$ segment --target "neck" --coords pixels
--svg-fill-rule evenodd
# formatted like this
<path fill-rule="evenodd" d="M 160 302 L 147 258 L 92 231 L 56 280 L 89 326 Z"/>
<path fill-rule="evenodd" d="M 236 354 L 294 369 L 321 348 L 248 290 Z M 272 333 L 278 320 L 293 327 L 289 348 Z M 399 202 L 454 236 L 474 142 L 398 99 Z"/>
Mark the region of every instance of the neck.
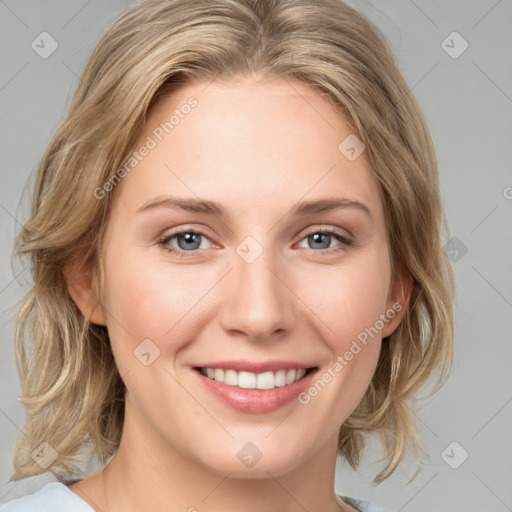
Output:
<path fill-rule="evenodd" d="M 336 458 L 336 438 L 331 439 L 313 457 L 291 471 L 283 474 L 265 470 L 265 476 L 258 478 L 232 478 L 231 473 L 221 474 L 188 456 L 177 447 L 171 446 L 155 433 L 141 417 L 134 404 L 127 400 L 123 433 L 118 451 L 108 464 L 104 473 L 105 500 L 103 512 L 132 511 L 147 509 L 157 512 L 181 511 L 194 512 L 223 512 L 237 510 L 248 512 L 262 511 L 299 512 L 318 510 L 329 512 L 349 511 L 354 509 L 338 501 L 334 493 L 334 478 Z"/>

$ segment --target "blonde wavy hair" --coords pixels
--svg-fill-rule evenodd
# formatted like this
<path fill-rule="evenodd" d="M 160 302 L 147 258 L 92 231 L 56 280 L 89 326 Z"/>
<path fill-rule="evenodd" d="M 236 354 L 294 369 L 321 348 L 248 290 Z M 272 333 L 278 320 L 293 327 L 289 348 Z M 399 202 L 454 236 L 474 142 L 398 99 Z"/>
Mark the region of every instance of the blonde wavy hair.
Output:
<path fill-rule="evenodd" d="M 116 366 L 106 327 L 92 324 L 80 312 L 68 293 L 65 267 L 72 261 L 91 261 L 101 274 L 102 247 L 114 190 L 99 201 L 93 192 L 114 177 L 130 154 L 144 124 L 145 118 L 158 97 L 195 80 L 256 76 L 300 79 L 331 99 L 364 144 L 384 204 L 394 276 L 411 275 L 413 286 L 405 317 L 395 332 L 383 342 L 378 366 L 363 400 L 339 429 L 339 452 L 355 470 L 359 466 L 367 432 L 377 432 L 382 442 L 385 466 L 375 478 L 376 483 L 388 477 L 411 450 L 419 459 L 425 451 L 416 430 L 410 402 L 431 376 L 437 376 L 435 390 L 446 380 L 453 359 L 453 274 L 440 242 L 446 226 L 441 204 L 435 153 L 426 122 L 396 64 L 394 56 L 377 28 L 356 10 L 336 0 L 146 0 L 130 9 L 106 32 L 92 53 L 65 117 L 48 146 L 39 165 L 30 217 L 18 234 L 16 254 L 30 258 L 33 285 L 20 304 L 15 333 L 16 356 L 26 414 L 23 430 L 15 448 L 13 481 L 49 470 L 62 481 L 82 474 L 92 455 L 103 465 L 116 452 L 123 428 L 125 386 Z M 59 454 L 51 467 L 43 468 L 30 453 L 45 441 Z"/>

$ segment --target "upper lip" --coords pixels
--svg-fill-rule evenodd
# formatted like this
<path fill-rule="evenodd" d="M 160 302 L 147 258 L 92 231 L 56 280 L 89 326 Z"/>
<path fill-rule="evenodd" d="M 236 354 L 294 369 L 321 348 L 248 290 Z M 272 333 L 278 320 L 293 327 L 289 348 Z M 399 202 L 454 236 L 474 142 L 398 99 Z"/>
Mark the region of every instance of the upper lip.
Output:
<path fill-rule="evenodd" d="M 234 370 L 238 372 L 245 371 L 255 373 L 261 373 L 269 371 L 273 371 L 273 372 L 284 369 L 298 369 L 302 368 L 307 369 L 315 367 L 314 365 L 293 361 L 277 360 L 261 361 L 235 360 L 229 361 L 220 361 L 204 363 L 205 364 L 193 365 L 197 368 L 215 368 L 227 370 L 230 369 Z"/>

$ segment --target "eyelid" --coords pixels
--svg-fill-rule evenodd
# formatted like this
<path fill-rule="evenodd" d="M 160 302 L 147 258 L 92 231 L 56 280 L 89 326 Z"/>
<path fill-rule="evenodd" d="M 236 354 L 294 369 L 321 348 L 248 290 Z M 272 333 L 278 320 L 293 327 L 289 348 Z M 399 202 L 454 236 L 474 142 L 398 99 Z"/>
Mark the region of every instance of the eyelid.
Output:
<path fill-rule="evenodd" d="M 351 240 L 355 238 L 352 233 L 348 230 L 343 228 L 336 227 L 331 225 L 326 225 L 318 224 L 309 229 L 309 228 L 304 232 L 303 232 L 301 240 L 306 236 L 319 232 L 328 232 L 332 234 L 335 234 L 345 239 L 350 239 Z"/>
<path fill-rule="evenodd" d="M 348 247 L 353 245 L 354 237 L 348 230 L 344 229 L 348 236 L 343 233 L 341 228 L 330 225 L 324 225 L 318 224 L 308 228 L 302 232 L 301 236 L 297 243 L 300 243 L 312 234 L 319 233 L 326 234 L 335 237 L 339 243 L 334 247 L 323 249 L 302 248 L 308 252 L 319 256 L 319 257 L 336 255 L 345 251 Z M 179 258 L 194 258 L 207 249 L 196 249 L 188 251 L 174 247 L 168 242 L 174 237 L 182 234 L 191 233 L 198 235 L 209 240 L 212 245 L 216 245 L 205 231 L 209 231 L 203 227 L 198 229 L 191 226 L 181 225 L 172 230 L 172 231 L 160 236 L 158 240 L 158 245 L 168 252 Z"/>
<path fill-rule="evenodd" d="M 190 227 L 186 225 L 180 225 L 170 232 L 166 232 L 158 237 L 158 242 L 159 244 L 167 246 L 170 239 L 176 236 L 188 233 L 192 233 L 200 236 L 210 241 L 213 246 L 217 245 L 211 240 L 211 237 L 206 233 L 207 229 L 202 227 L 198 228 Z M 189 252 L 192 254 L 200 250 L 188 251 L 184 251 L 180 249 L 172 247 L 177 252 L 183 253 Z"/>
<path fill-rule="evenodd" d="M 173 228 L 169 231 L 164 231 L 164 233 L 158 237 L 160 239 L 169 238 L 176 235 L 187 233 L 192 233 L 199 234 L 210 240 L 211 236 L 208 234 L 209 230 L 206 226 L 194 227 L 192 225 L 188 225 L 180 225 Z"/>
<path fill-rule="evenodd" d="M 338 244 L 333 247 L 322 249 L 303 248 L 309 253 L 321 257 L 327 257 L 339 255 L 345 251 L 354 244 L 354 238 L 352 235 L 348 236 L 342 233 L 339 229 L 332 226 L 324 227 L 317 227 L 303 233 L 297 243 L 301 243 L 311 235 L 317 233 L 326 234 L 338 240 Z"/>
<path fill-rule="evenodd" d="M 336 235 L 347 241 L 353 241 L 354 237 L 350 231 L 346 229 L 343 229 L 348 235 L 347 237 L 342 231 L 341 233 L 342 228 L 335 227 L 330 225 L 324 225 L 318 224 L 306 229 L 306 231 L 301 231 L 302 235 L 299 241 L 301 241 L 306 237 L 312 234 L 320 232 L 326 232 L 330 234 Z M 196 228 L 186 225 L 180 225 L 170 232 L 163 235 L 159 236 L 159 240 L 168 239 L 179 234 L 190 233 L 201 235 L 211 241 L 211 237 L 207 233 L 203 231 L 204 227 Z"/>

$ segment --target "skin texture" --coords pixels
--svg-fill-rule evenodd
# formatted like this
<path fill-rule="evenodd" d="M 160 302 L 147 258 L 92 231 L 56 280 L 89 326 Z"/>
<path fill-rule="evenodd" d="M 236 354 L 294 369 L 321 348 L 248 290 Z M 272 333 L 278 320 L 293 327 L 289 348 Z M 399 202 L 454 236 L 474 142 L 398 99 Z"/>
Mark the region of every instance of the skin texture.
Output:
<path fill-rule="evenodd" d="M 119 450 L 107 466 L 106 479 L 102 470 L 69 487 L 98 511 L 162 510 L 235 511 L 321 511 L 355 510 L 347 504 L 337 502 L 333 490 L 338 429 L 363 397 L 377 364 L 382 338 L 391 335 L 402 318 L 407 300 L 392 276 L 382 201 L 364 153 L 352 163 L 337 148 L 352 130 L 328 99 L 302 82 L 277 79 L 258 80 L 245 78 L 236 81 L 191 83 L 158 101 L 150 113 L 136 148 L 140 147 L 156 127 L 192 96 L 199 102 L 115 188 L 104 253 L 105 288 L 96 288 L 93 268 L 78 269 L 68 288 L 85 317 L 107 326 L 118 367 L 127 387 L 125 424 Z M 306 406 L 295 400 L 276 411 L 256 415 L 231 409 L 201 386 L 191 367 L 202 362 L 238 359 L 255 361 L 294 360 L 318 367 L 321 375 L 347 350 L 358 335 L 398 300 L 403 308 Z M 165 195 L 216 201 L 225 209 L 225 217 L 163 207 L 137 213 L 142 204 Z M 288 213 L 300 201 L 343 197 L 366 204 L 372 217 L 356 206 L 294 218 Z M 180 230 L 201 231 L 200 248 L 185 252 L 183 259 L 167 251 L 158 240 Z M 147 367 L 133 353 L 143 339 L 150 339 L 161 352 Z M 236 252 L 247 236 L 255 238 L 263 252 L 250 264 Z M 263 454 L 255 465 L 247 468 L 235 455 L 249 441 Z M 349 246 L 333 236 L 315 244 L 309 235 L 331 228 L 353 241 Z M 166 242 L 176 249 L 186 247 L 183 235 Z M 92 297 L 101 297 L 100 305 Z"/>

